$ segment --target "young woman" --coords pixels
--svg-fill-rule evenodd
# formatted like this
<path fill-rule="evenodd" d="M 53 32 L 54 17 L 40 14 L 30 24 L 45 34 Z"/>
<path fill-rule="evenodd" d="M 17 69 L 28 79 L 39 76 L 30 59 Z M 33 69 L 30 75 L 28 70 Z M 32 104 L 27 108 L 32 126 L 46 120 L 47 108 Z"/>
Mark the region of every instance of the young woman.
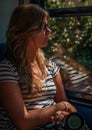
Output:
<path fill-rule="evenodd" d="M 40 127 L 47 124 L 52 122 L 56 123 L 61 121 L 65 116 L 71 112 L 75 112 L 76 111 L 75 107 L 70 104 L 67 100 L 67 99 L 62 82 L 61 75 L 60 77 L 59 69 L 54 62 L 51 61 L 46 59 L 43 52 L 40 48 L 46 47 L 48 44 L 48 40 L 51 33 L 51 29 L 49 27 L 49 16 L 47 12 L 43 9 L 37 5 L 30 4 L 28 5 L 21 5 L 17 7 L 16 7 L 11 16 L 6 36 L 7 40 L 6 50 L 4 58 L 1 62 L 0 65 L 0 130 L 31 130 L 37 127 Z"/>

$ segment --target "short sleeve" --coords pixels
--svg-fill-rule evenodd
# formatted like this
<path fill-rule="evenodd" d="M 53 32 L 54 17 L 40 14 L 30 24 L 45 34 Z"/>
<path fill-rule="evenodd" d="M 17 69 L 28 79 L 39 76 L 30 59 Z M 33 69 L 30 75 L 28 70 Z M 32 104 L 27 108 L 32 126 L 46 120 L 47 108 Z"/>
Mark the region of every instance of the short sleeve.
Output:
<path fill-rule="evenodd" d="M 54 77 L 55 77 L 58 72 L 60 71 L 60 67 L 56 65 L 56 63 L 50 59 L 49 62 L 50 66 L 48 70 L 49 70 L 49 71 L 53 78 Z"/>
<path fill-rule="evenodd" d="M 0 82 L 13 82 L 18 83 L 18 78 L 17 71 L 16 73 L 14 66 L 13 68 L 13 64 L 12 66 L 8 61 L 4 60 L 0 62 Z"/>

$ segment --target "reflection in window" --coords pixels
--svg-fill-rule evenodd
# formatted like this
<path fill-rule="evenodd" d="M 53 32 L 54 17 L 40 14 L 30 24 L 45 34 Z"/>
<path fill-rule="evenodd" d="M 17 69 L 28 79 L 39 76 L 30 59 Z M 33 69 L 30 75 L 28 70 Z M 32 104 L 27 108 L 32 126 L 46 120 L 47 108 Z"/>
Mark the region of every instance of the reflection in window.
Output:
<path fill-rule="evenodd" d="M 76 97 L 83 98 L 87 99 L 92 100 L 92 16 L 76 16 L 74 17 L 59 17 L 51 18 L 50 21 L 52 32 L 48 45 L 44 50 L 48 57 L 49 57 L 53 60 L 60 66 L 61 70 L 60 70 L 62 77 L 63 82 L 65 87 L 69 95 L 69 93 Z"/>

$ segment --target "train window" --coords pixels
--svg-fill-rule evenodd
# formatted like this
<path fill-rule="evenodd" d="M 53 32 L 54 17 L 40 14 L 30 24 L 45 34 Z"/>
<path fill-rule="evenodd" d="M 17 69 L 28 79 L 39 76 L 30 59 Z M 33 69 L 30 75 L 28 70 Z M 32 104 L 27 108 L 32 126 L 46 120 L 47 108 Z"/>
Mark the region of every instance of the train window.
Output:
<path fill-rule="evenodd" d="M 56 62 L 60 67 L 61 69 L 61 73 L 66 90 L 67 91 L 69 96 L 74 98 L 75 97 L 87 100 L 88 103 L 88 101 L 92 101 L 92 42 L 91 44 L 92 38 L 92 1 L 90 0 L 76 0 L 78 1 L 72 0 L 37 0 L 30 0 L 31 3 L 39 4 L 50 12 L 50 25 L 52 30 L 52 34 L 50 38 L 48 46 L 44 49 L 46 55 Z"/>
<path fill-rule="evenodd" d="M 54 61 L 56 61 L 59 66 L 60 64 L 61 70 L 61 74 L 63 79 L 64 85 L 69 96 L 74 98 L 75 97 L 79 98 L 92 101 L 92 50 L 92 43 L 91 45 L 92 37 L 92 11 L 89 11 L 92 9 L 91 5 L 90 7 L 82 7 L 70 8 L 66 8 L 48 9 L 50 13 L 51 17 L 51 21 L 50 21 L 52 32 L 51 38 L 50 39 L 50 43 L 47 50 L 45 51 L 47 52 L 49 56 L 54 57 Z"/>
<path fill-rule="evenodd" d="M 52 30 L 52 34 L 50 38 L 50 43 L 47 48 L 49 49 L 46 49 L 46 53 L 49 55 L 57 55 L 59 56 L 64 53 L 65 54 L 75 59 L 83 65 L 84 65 L 89 68 L 88 69 L 92 70 L 92 51 L 91 53 L 92 46 L 92 42 L 91 44 L 92 38 L 92 16 L 78 16 L 72 17 L 73 16 L 69 17 L 57 17 L 53 18 L 53 16 L 50 20 L 50 25 Z"/>

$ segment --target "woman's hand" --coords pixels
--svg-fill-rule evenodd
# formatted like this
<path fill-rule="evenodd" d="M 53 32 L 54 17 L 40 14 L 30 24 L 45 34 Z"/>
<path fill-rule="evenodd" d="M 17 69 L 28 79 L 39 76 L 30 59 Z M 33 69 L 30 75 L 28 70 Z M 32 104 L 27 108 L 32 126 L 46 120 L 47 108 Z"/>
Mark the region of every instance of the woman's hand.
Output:
<path fill-rule="evenodd" d="M 57 111 L 55 115 L 53 116 L 51 116 L 51 121 L 53 125 L 57 124 L 58 125 L 62 122 L 63 122 L 64 119 L 69 113 L 65 111 Z"/>
<path fill-rule="evenodd" d="M 77 112 L 77 109 L 70 103 L 66 101 L 62 101 L 62 103 L 63 103 L 65 107 L 65 111 L 69 112 L 69 113 L 73 112 Z"/>
<path fill-rule="evenodd" d="M 51 121 L 53 125 L 62 123 L 62 121 L 63 123 L 67 115 L 71 113 L 72 112 L 77 112 L 77 110 L 73 105 L 68 102 L 64 101 L 60 102 L 59 105 L 60 107 L 60 104 L 64 106 L 64 110 L 60 110 L 62 111 L 58 110 L 53 117 L 52 115 L 51 117 Z M 58 104 L 57 103 L 57 105 L 58 105 Z"/>

